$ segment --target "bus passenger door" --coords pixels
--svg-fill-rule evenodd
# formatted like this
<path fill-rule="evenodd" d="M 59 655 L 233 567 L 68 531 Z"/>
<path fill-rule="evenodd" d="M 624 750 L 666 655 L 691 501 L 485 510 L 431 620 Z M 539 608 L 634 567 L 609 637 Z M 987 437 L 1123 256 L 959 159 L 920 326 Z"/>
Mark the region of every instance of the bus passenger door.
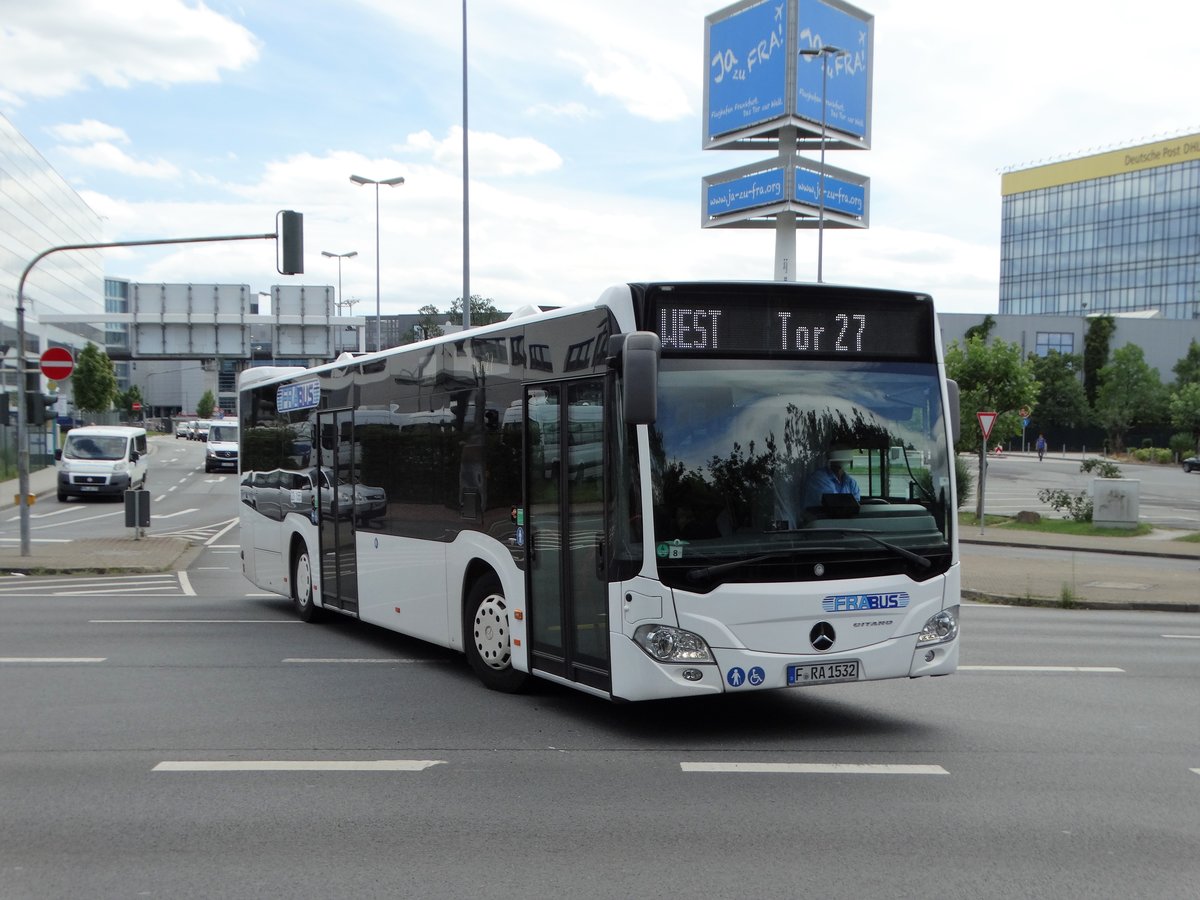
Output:
<path fill-rule="evenodd" d="M 604 379 L 592 378 L 527 386 L 525 395 L 526 463 L 525 479 L 530 551 L 528 576 L 532 667 L 606 691 L 610 689 L 607 598 L 604 564 L 606 524 L 604 445 Z"/>
<path fill-rule="evenodd" d="M 318 495 L 321 584 L 323 605 L 357 613 L 358 607 L 355 536 L 355 486 L 357 475 L 354 454 L 353 410 L 343 409 L 319 414 L 317 418 L 317 471 L 313 473 L 318 482 L 314 489 Z"/>

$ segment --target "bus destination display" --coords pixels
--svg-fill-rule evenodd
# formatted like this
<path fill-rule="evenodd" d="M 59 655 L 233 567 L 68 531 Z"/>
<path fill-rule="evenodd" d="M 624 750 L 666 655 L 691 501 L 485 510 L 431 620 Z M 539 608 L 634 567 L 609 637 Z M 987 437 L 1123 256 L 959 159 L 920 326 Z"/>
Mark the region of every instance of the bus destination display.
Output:
<path fill-rule="evenodd" d="M 763 298 L 739 298 L 728 302 L 711 296 L 694 298 L 695 303 L 658 303 L 655 323 L 664 351 L 722 355 L 743 354 L 837 356 L 881 358 L 931 358 L 928 316 L 918 315 L 912 304 L 885 299 L 822 298 L 822 305 L 763 302 Z"/>

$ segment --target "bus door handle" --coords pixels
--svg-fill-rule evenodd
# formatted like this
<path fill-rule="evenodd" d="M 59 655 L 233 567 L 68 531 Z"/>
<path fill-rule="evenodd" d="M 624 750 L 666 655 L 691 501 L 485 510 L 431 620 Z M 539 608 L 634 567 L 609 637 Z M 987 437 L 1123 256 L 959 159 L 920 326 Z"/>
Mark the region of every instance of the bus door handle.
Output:
<path fill-rule="evenodd" d="M 602 579 L 606 577 L 605 542 L 603 536 L 598 536 L 596 540 L 596 573 L 598 577 Z"/>

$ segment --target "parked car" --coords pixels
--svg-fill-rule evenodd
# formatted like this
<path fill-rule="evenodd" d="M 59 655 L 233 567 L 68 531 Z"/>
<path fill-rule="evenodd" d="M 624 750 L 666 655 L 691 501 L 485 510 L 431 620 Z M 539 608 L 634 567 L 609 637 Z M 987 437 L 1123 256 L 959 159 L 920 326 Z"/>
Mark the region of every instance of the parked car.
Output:
<path fill-rule="evenodd" d="M 1186 473 L 1200 471 L 1200 455 L 1196 455 L 1183 460 L 1182 464 L 1183 470 Z"/>

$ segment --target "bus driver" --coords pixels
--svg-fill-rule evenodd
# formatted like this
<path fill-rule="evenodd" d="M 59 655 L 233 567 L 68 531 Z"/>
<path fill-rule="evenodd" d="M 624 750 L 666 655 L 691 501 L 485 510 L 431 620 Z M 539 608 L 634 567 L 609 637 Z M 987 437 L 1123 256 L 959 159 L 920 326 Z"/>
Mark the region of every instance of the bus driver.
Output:
<path fill-rule="evenodd" d="M 804 504 L 806 508 L 821 507 L 823 494 L 850 494 L 857 500 L 861 499 L 860 489 L 855 479 L 845 472 L 845 467 L 852 459 L 852 451 L 841 449 L 831 449 L 828 454 L 826 464 L 815 471 L 808 477 L 805 485 Z"/>

